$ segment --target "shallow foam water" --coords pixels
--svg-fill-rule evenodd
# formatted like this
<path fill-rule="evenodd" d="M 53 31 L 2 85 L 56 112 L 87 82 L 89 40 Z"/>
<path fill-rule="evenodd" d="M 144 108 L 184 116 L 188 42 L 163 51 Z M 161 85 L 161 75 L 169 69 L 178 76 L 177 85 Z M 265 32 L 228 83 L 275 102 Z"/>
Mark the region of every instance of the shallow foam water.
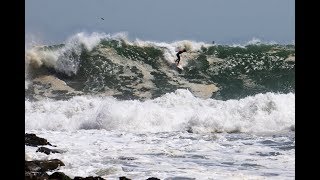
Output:
<path fill-rule="evenodd" d="M 30 159 L 48 159 L 57 158 L 63 161 L 66 165 L 59 169 L 70 177 L 79 176 L 100 176 L 107 179 L 115 179 L 121 176 L 125 176 L 133 179 L 145 179 L 149 177 L 157 177 L 161 179 L 179 178 L 180 177 L 202 179 L 294 179 L 295 157 L 295 145 L 294 134 L 290 133 L 274 135 L 253 135 L 242 133 L 198 134 L 183 132 L 136 133 L 116 131 L 98 130 L 57 131 L 39 130 L 31 130 L 30 133 L 34 133 L 41 137 L 46 138 L 49 142 L 57 147 L 47 147 L 61 149 L 63 154 L 54 154 L 46 155 L 42 153 L 36 152 L 36 147 L 32 147 L 26 146 L 26 157 Z"/>
<path fill-rule="evenodd" d="M 238 100 L 231 100 L 225 101 L 210 99 L 202 99 L 195 97 L 187 90 L 177 90 L 177 91 L 152 100 L 141 101 L 133 100 L 124 101 L 109 97 L 78 96 L 67 100 L 57 100 L 26 101 L 26 133 L 33 133 L 44 138 L 57 147 L 47 147 L 60 149 L 63 153 L 47 155 L 36 151 L 36 147 L 26 146 L 26 160 L 59 158 L 66 164 L 58 170 L 71 177 L 78 176 L 100 176 L 107 179 L 116 179 L 122 175 L 132 179 L 145 179 L 152 176 L 162 179 L 184 179 L 188 178 L 205 179 L 294 179 L 295 165 L 295 113 L 294 94 L 277 94 L 273 93 L 259 94 Z"/>

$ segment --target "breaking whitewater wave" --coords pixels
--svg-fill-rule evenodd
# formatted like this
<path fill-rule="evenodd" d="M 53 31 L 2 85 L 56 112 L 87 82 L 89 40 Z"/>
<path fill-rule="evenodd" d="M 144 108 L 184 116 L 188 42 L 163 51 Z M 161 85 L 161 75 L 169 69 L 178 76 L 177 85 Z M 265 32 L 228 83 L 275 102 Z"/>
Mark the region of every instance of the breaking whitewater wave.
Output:
<path fill-rule="evenodd" d="M 294 94 L 290 93 L 285 95 L 272 93 L 262 94 L 238 100 L 231 100 L 225 101 L 210 99 L 205 100 L 194 97 L 188 90 L 178 90 L 177 91 L 152 100 L 141 101 L 135 100 L 120 101 L 111 97 L 93 97 L 79 96 L 63 101 L 43 100 L 35 102 L 30 102 L 26 101 L 26 130 L 30 129 L 65 130 L 70 131 L 82 129 L 96 129 L 117 130 L 133 132 L 152 132 L 185 131 L 199 133 L 232 132 L 246 132 L 253 133 L 289 131 L 294 130 L 295 122 L 295 111 Z"/>
<path fill-rule="evenodd" d="M 79 33 L 67 39 L 64 44 L 37 46 L 26 50 L 26 65 L 27 69 L 26 81 L 31 82 L 26 89 L 32 94 L 33 85 L 32 80 L 42 76 L 52 76 L 65 82 L 67 86 L 86 94 L 104 94 L 123 99 L 149 99 L 158 97 L 178 89 L 188 89 L 197 96 L 204 98 L 228 99 L 241 98 L 259 93 L 275 92 L 284 93 L 294 92 L 295 86 L 295 45 L 284 45 L 269 43 L 265 44 L 258 41 L 248 43 L 244 46 L 224 45 L 207 44 L 202 42 L 197 42 L 186 40 L 168 43 L 137 40 L 133 41 L 128 40 L 126 34 L 120 33 L 113 35 L 98 33 L 87 34 Z M 177 69 L 174 64 L 176 51 L 185 47 L 188 52 L 181 55 L 181 64 L 184 70 Z"/>

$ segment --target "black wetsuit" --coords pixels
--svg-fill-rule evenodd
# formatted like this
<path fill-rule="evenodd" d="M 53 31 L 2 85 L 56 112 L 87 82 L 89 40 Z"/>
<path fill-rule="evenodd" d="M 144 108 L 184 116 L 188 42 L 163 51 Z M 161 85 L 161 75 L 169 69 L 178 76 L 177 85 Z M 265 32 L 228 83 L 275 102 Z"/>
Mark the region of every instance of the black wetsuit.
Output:
<path fill-rule="evenodd" d="M 178 53 L 176 55 L 178 59 L 174 61 L 179 63 L 176 64 L 179 64 L 180 60 L 180 54 L 186 51 L 183 50 L 182 51 L 178 51 Z"/>

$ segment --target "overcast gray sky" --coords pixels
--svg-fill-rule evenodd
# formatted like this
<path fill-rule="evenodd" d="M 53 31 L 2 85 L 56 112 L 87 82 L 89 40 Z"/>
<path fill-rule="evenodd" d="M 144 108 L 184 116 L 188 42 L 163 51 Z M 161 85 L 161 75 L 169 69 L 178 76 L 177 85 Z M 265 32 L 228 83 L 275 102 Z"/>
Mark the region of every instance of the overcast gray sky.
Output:
<path fill-rule="evenodd" d="M 275 41 L 281 43 L 290 43 L 295 40 L 295 0 L 26 0 L 25 19 L 25 28 L 26 36 L 32 34 L 46 42 L 62 42 L 68 37 L 78 32 L 103 32 L 108 33 L 127 32 L 130 39 L 138 38 L 144 40 L 164 41 L 171 42 L 177 40 L 191 40 L 209 42 L 215 41 L 219 43 L 241 43 L 249 41 L 254 37 L 264 41 Z M 103 16 L 104 20 L 100 19 Z"/>

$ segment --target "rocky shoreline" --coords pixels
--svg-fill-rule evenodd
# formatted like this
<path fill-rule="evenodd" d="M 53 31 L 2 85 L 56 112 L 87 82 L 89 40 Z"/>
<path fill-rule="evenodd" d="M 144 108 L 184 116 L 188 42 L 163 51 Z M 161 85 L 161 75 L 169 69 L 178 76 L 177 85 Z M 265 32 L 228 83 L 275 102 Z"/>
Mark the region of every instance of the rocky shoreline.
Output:
<path fill-rule="evenodd" d="M 25 160 L 25 180 L 105 180 L 105 179 L 99 176 L 95 176 L 83 177 L 75 176 L 73 179 L 66 175 L 62 172 L 55 172 L 50 175 L 46 172 L 54 170 L 59 170 L 60 167 L 65 165 L 61 160 L 57 159 L 51 159 L 49 160 L 35 160 L 29 161 Z M 50 146 L 55 147 L 57 146 L 53 145 L 45 139 L 37 136 L 35 134 L 31 134 L 25 133 L 25 145 L 29 146 L 38 147 L 40 147 L 35 151 L 38 152 L 44 153 L 48 155 L 52 153 L 63 153 L 63 152 L 57 149 L 52 149 L 44 147 L 42 147 L 46 145 Z M 120 177 L 119 176 L 119 180 L 130 180 L 130 179 L 124 176 Z M 159 178 L 151 177 L 146 180 L 160 180 Z"/>

